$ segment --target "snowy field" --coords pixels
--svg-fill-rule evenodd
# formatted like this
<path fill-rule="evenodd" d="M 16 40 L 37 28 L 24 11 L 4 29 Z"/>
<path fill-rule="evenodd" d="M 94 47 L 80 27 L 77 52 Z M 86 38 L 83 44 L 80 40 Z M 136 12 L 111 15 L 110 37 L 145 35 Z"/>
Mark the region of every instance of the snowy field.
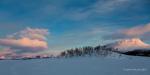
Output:
<path fill-rule="evenodd" d="M 127 56 L 121 56 L 123 57 L 81 57 L 71 58 L 47 59 L 42 59 L 24 60 L 1 60 L 0 63 L 0 75 L 150 75 L 150 58 L 146 57 Z"/>

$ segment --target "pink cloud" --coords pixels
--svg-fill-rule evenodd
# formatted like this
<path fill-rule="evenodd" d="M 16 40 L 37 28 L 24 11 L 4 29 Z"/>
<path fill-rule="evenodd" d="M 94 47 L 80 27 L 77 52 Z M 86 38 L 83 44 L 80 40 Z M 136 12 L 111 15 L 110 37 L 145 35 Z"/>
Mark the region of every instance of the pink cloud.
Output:
<path fill-rule="evenodd" d="M 41 29 L 37 28 L 35 29 L 27 27 L 27 28 L 19 32 L 14 33 L 14 34 L 6 36 L 9 38 L 24 38 L 24 37 L 32 39 L 42 40 L 46 40 L 46 37 L 49 33 L 47 29 Z"/>
<path fill-rule="evenodd" d="M 19 38 L 21 39 L 0 39 L 0 45 L 9 47 L 15 49 L 21 49 L 26 50 L 24 49 L 31 50 L 43 50 L 48 48 L 47 43 L 47 42 L 35 39 L 23 38 Z"/>
<path fill-rule="evenodd" d="M 123 29 L 117 30 L 117 31 L 103 37 L 105 39 L 121 39 L 134 38 L 139 38 L 143 40 L 150 40 L 149 35 L 150 37 L 150 23 L 147 23 L 149 24 L 139 26 L 131 27 L 133 28 Z"/>
<path fill-rule="evenodd" d="M 23 30 L 8 36 L 5 38 L 1 38 L 0 41 L 0 46 L 6 47 L 7 48 L 11 48 L 12 50 L 27 51 L 37 51 L 46 50 L 48 47 L 47 40 L 46 42 L 46 37 L 48 34 L 48 30 L 46 29 L 41 29 L 37 28 L 35 29 L 31 28 L 27 28 Z"/>
<path fill-rule="evenodd" d="M 146 33 L 150 32 L 150 23 L 147 24 L 143 26 L 139 26 L 128 29 L 122 30 L 122 33 L 128 36 L 140 36 L 145 34 Z"/>
<path fill-rule="evenodd" d="M 13 53 L 10 49 L 11 48 L 7 48 L 0 50 L 0 56 L 7 55 L 9 55 Z"/>
<path fill-rule="evenodd" d="M 4 48 L 0 50 L 0 59 L 5 59 L 10 58 L 17 55 L 16 54 L 13 50 L 12 50 L 9 48 Z"/>

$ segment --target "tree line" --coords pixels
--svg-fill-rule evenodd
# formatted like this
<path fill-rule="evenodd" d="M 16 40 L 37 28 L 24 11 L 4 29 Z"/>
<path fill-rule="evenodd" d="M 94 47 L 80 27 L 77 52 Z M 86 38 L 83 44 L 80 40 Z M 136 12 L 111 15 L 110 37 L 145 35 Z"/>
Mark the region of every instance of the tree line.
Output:
<path fill-rule="evenodd" d="M 111 49 L 113 48 L 106 48 L 106 46 L 102 46 L 100 45 L 95 47 L 89 46 L 78 48 L 71 49 L 61 52 L 61 57 L 68 57 L 81 56 L 106 56 L 111 55 L 113 50 Z"/>

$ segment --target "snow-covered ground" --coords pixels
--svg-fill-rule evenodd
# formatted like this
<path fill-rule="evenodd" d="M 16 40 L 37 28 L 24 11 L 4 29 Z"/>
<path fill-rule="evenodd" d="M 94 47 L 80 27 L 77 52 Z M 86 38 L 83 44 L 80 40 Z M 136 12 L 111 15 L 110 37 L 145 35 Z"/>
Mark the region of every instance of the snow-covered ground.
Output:
<path fill-rule="evenodd" d="M 24 60 L 4 60 L 0 61 L 0 75 L 150 75 L 150 61 L 148 57 L 130 56 L 123 55 L 120 57 L 116 56 L 102 57 L 83 57 L 67 58 L 63 58 L 55 59 L 57 58 L 49 59 L 42 59 Z"/>

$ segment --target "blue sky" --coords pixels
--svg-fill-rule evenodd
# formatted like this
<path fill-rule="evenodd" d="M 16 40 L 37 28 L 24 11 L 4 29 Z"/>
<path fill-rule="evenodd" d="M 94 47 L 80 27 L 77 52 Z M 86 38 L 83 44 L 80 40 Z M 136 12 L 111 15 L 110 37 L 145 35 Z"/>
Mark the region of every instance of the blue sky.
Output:
<path fill-rule="evenodd" d="M 85 46 L 90 45 L 94 46 L 96 45 L 110 42 L 113 40 L 102 38 L 118 30 L 131 28 L 133 27 L 146 25 L 146 24 L 150 23 L 150 1 L 148 0 L 0 0 L 0 37 L 2 38 L 6 37 L 6 36 L 20 31 L 28 27 L 33 28 L 37 28 L 48 29 L 49 33 L 46 40 L 48 43 L 49 50 L 64 50 L 70 48 Z"/>

